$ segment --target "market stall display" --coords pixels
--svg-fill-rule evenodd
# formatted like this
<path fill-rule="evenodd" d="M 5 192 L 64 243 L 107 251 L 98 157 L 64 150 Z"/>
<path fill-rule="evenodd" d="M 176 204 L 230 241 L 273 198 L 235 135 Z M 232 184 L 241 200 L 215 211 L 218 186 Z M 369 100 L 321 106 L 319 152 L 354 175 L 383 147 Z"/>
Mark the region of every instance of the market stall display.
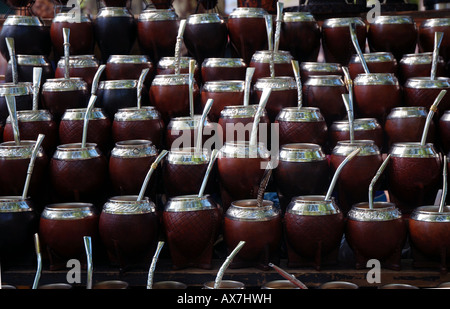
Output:
<path fill-rule="evenodd" d="M 308 274 L 306 285 L 313 288 L 339 287 L 407 288 L 394 280 L 395 272 L 402 274 L 406 265 L 409 286 L 436 286 L 447 277 L 448 260 L 439 237 L 433 237 L 439 248 L 429 253 L 405 226 L 444 218 L 449 197 L 443 193 L 447 178 L 441 174 L 448 151 L 449 78 L 447 51 L 448 23 L 429 14 L 389 12 L 373 23 L 361 14 L 320 14 L 293 10 L 278 2 L 276 12 L 256 7 L 239 7 L 226 16 L 211 9 L 215 2 L 200 3 L 195 12 L 181 19 L 169 3 L 148 5 L 137 15 L 127 1 L 98 1 L 98 11 L 82 17 L 80 24 L 72 24 L 66 12 L 57 13 L 53 19 L 42 20 L 27 11 L 32 2 L 14 8 L 17 14 L 5 19 L 0 35 L 2 55 L 8 64 L 4 82 L 0 84 L 1 129 L 0 160 L 0 216 L 14 218 L 0 223 L 4 235 L 15 234 L 10 240 L 0 239 L 0 247 L 27 234 L 31 242 L 37 227 L 42 240 L 45 276 L 38 289 L 63 272 L 63 260 L 74 257 L 91 271 L 91 254 L 82 254 L 94 244 L 103 276 L 93 282 L 90 274 L 88 288 L 120 288 L 105 276 L 109 274 L 130 274 L 127 290 L 146 284 L 143 273 L 132 269 L 147 268 L 152 256 L 162 254 L 151 288 L 263 288 L 293 288 L 294 280 L 280 283 L 279 276 Z M 390 281 L 371 285 L 365 281 L 366 261 L 378 258 Z M 15 273 L 16 266 L 3 258 L 7 281 L 16 284 L 29 273 Z M 207 278 L 225 255 L 229 256 L 214 283 Z M 26 178 L 32 151 L 37 151 L 33 175 Z M 31 186 L 27 197 L 18 199 L 26 181 Z M 45 234 L 49 225 L 62 225 L 58 233 Z M 31 214 L 42 216 L 30 233 Z M 46 136 L 38 150 L 35 146 L 40 133 Z M 437 193 L 444 206 L 437 214 Z M 343 168 L 343 162 L 352 153 L 356 155 Z M 220 278 L 226 268 L 231 280 Z M 149 186 L 142 186 L 150 170 Z M 404 39 L 406 48 L 394 47 Z M 32 256 L 28 253 L 20 257 L 26 260 Z M 377 28 L 390 30 L 376 34 Z M 89 230 L 81 229 L 89 221 Z"/>

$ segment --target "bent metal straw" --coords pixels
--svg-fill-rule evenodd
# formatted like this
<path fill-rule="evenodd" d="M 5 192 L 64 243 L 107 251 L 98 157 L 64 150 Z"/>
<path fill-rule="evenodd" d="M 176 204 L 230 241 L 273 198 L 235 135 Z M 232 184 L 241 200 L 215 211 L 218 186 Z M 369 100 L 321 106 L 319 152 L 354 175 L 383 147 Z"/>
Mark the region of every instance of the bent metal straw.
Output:
<path fill-rule="evenodd" d="M 273 170 L 271 162 L 269 162 L 266 167 L 262 180 L 259 187 L 257 196 L 256 203 L 257 207 L 261 207 L 263 206 L 263 202 L 264 194 Z"/>
<path fill-rule="evenodd" d="M 265 88 L 262 93 L 258 108 L 255 114 L 249 143 L 250 149 L 250 153 L 254 155 L 256 151 L 257 140 L 258 132 L 258 128 L 260 121 L 260 119 L 264 111 L 265 107 L 267 103 L 272 90 L 271 88 Z"/>
<path fill-rule="evenodd" d="M 381 175 L 385 169 L 390 159 L 391 155 L 390 153 L 383 162 L 382 164 L 376 173 L 376 174 L 373 178 L 369 186 L 369 200 L 368 198 L 369 204 L 369 208 L 372 209 L 373 209 L 374 201 L 373 193 L 373 189 L 376 183 Z"/>
<path fill-rule="evenodd" d="M 297 90 L 297 106 L 299 110 L 302 108 L 303 101 L 302 94 L 302 87 L 300 71 L 299 64 L 297 60 L 291 60 L 291 63 L 293 70 L 296 82 Z"/>
<path fill-rule="evenodd" d="M 22 199 L 26 200 L 25 199 L 27 198 L 29 186 L 31 181 L 31 178 L 33 171 L 36 159 L 45 136 L 44 134 L 39 134 L 39 135 L 36 142 L 34 147 L 32 153 L 28 167 L 27 172 L 24 188 L 23 187 Z"/>
<path fill-rule="evenodd" d="M 439 213 L 443 213 L 447 194 L 447 156 L 444 156 L 443 163 L 443 186 L 441 198 L 439 206 Z"/>
<path fill-rule="evenodd" d="M 356 149 L 348 155 L 338 167 L 333 177 L 325 197 L 324 200 L 326 201 L 330 200 L 332 194 L 335 186 L 337 182 L 338 178 L 338 177 L 344 166 L 358 154 L 361 150 L 361 148 L 358 148 Z"/>
<path fill-rule="evenodd" d="M 150 169 L 146 175 L 138 196 L 137 201 L 142 201 L 149 182 L 154 170 L 156 170 L 157 166 L 159 163 L 164 157 L 169 152 L 166 150 L 162 150 L 161 152 L 156 159 L 152 164 Z"/>
<path fill-rule="evenodd" d="M 220 287 L 224 273 L 228 267 L 231 263 L 233 259 L 245 244 L 246 242 L 244 241 L 240 241 L 236 247 L 226 259 L 225 261 L 220 268 L 216 277 L 214 285 L 214 289 L 218 289 Z"/>
<path fill-rule="evenodd" d="M 35 248 L 37 259 L 37 270 L 35 276 L 34 283 L 33 281 L 32 289 L 37 289 L 38 287 L 42 271 L 42 260 L 40 244 L 38 233 L 35 233 L 34 236 L 34 240 Z"/>
<path fill-rule="evenodd" d="M 199 198 L 202 198 L 207 185 L 209 176 L 212 169 L 214 165 L 215 161 L 218 156 L 219 152 L 216 148 L 212 152 L 210 160 L 203 180 L 198 195 Z"/>
<path fill-rule="evenodd" d="M 197 129 L 197 137 L 195 151 L 197 156 L 201 156 L 202 152 L 203 144 L 203 128 L 208 114 L 211 109 L 214 100 L 212 99 L 208 99 L 203 110 Z"/>
<path fill-rule="evenodd" d="M 158 260 L 160 253 L 164 245 L 164 243 L 163 241 L 159 241 L 154 255 L 149 269 L 147 280 L 147 289 L 152 289 L 153 285 L 153 281 L 154 273 L 156 268 L 156 264 Z"/>
<path fill-rule="evenodd" d="M 253 67 L 248 67 L 246 70 L 244 94 L 244 99 L 243 104 L 244 106 L 248 106 L 249 105 L 250 97 L 250 91 L 252 79 L 255 71 L 255 68 Z"/>
<path fill-rule="evenodd" d="M 360 61 L 366 74 L 369 74 L 370 72 L 368 68 L 368 66 L 360 46 L 359 45 L 356 32 L 356 25 L 355 23 L 351 23 L 349 26 L 352 42 L 355 48 L 360 59 Z"/>
<path fill-rule="evenodd" d="M 421 145 L 425 145 L 430 125 L 433 120 L 434 112 L 435 114 L 438 110 L 437 108 L 442 99 L 445 95 L 447 91 L 445 90 L 441 90 L 441 91 L 430 108 L 426 121 L 423 132 L 421 140 Z"/>
<path fill-rule="evenodd" d="M 268 265 L 273 268 L 283 277 L 288 280 L 295 285 L 301 289 L 308 289 L 306 285 L 299 280 L 295 278 L 295 276 L 290 274 L 281 268 L 277 266 L 272 263 L 269 263 Z"/>
<path fill-rule="evenodd" d="M 350 102 L 350 95 L 348 94 L 342 94 L 343 101 L 347 111 L 349 126 L 349 132 L 350 142 L 353 143 L 354 141 L 354 115 L 352 106 Z"/>

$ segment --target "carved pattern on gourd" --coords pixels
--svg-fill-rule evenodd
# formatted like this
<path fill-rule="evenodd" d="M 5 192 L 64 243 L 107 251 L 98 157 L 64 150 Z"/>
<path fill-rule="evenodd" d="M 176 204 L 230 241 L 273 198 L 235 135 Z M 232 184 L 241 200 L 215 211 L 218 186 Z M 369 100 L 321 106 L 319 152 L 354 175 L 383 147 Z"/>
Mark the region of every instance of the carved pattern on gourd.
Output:
<path fill-rule="evenodd" d="M 177 251 L 182 252 L 186 258 L 194 258 L 200 256 L 207 248 L 213 244 L 218 232 L 219 226 L 219 215 L 217 209 L 211 210 L 190 211 L 182 212 L 164 212 L 163 215 L 164 226 L 169 243 L 169 246 L 176 248 Z"/>
<path fill-rule="evenodd" d="M 86 108 L 88 103 L 89 95 L 88 90 L 83 90 L 81 91 L 61 91 L 51 92 L 45 93 L 43 90 L 42 100 L 42 104 L 44 108 L 48 109 L 53 116 L 58 119 L 62 116 L 67 109 Z"/>
<path fill-rule="evenodd" d="M 164 173 L 163 171 L 164 182 L 166 189 L 166 193 L 171 196 L 178 195 L 196 194 L 200 190 L 203 179 L 206 172 L 207 166 L 207 161 L 206 164 L 197 164 L 193 165 L 181 164 L 165 164 Z"/>
<path fill-rule="evenodd" d="M 156 146 L 161 145 L 162 141 L 163 129 L 163 123 L 159 120 L 143 120 L 141 121 L 125 121 L 113 122 L 112 129 L 112 133 L 114 142 L 136 139 L 144 139 L 152 141 Z"/>
<path fill-rule="evenodd" d="M 303 88 L 305 105 L 311 107 L 315 107 L 319 108 L 322 114 L 326 118 L 327 123 L 331 123 L 336 120 L 340 120 L 344 117 L 346 113 L 346 109 L 343 101 L 341 95 L 346 93 L 346 89 L 345 86 L 339 87 L 334 87 L 331 90 L 329 86 L 321 89 L 323 87 L 305 86 Z"/>
<path fill-rule="evenodd" d="M 81 160 L 60 160 L 52 159 L 50 163 L 50 173 L 51 181 L 56 193 L 64 197 L 77 198 L 81 196 L 94 194 L 100 190 L 106 181 L 107 171 L 107 165 L 105 157 L 98 157 L 96 158 Z"/>
<path fill-rule="evenodd" d="M 140 189 L 148 171 L 156 158 L 156 154 L 155 156 L 146 157 L 128 158 L 111 157 L 109 161 L 109 173 L 111 184 L 117 195 L 139 194 Z M 155 185 L 155 177 L 152 177 L 149 182 L 148 189 Z"/>
<path fill-rule="evenodd" d="M 450 224 L 442 224 L 439 222 L 429 222 L 417 220 L 410 220 L 408 225 L 409 229 L 409 233 L 413 246 L 417 248 L 420 251 L 428 256 L 432 256 L 439 259 L 442 248 L 447 250 L 447 253 L 450 246 Z"/>
<path fill-rule="evenodd" d="M 31 158 L 27 158 L 18 158 L 11 160 L 6 160 L 0 159 L 0 169 L 2 172 L 3 177 L 0 177 L 0 195 L 16 195 L 21 196 L 26 179 L 28 166 Z M 46 170 L 48 166 L 48 161 L 46 155 L 45 157 L 40 155 L 36 160 L 30 183 L 30 195 L 38 193 L 45 181 Z"/>
<path fill-rule="evenodd" d="M 405 206 L 411 209 L 415 207 L 426 205 L 426 200 L 432 203 L 434 202 L 434 198 L 439 188 L 439 183 L 441 176 L 441 163 L 439 158 L 429 158 L 425 159 L 417 158 L 392 158 L 388 167 L 389 177 L 389 184 L 388 189 L 393 198 L 398 199 L 401 203 L 397 206 L 401 209 Z"/>
<path fill-rule="evenodd" d="M 325 122 L 317 122 L 312 123 L 310 122 L 306 123 L 298 122 L 280 121 L 279 124 L 280 141 L 280 145 L 291 143 L 311 143 L 320 145 L 324 147 L 327 137 L 327 128 Z"/>
<path fill-rule="evenodd" d="M 109 143 L 110 133 L 109 133 L 111 121 L 105 118 L 105 119 L 94 120 L 90 120 L 88 124 L 87 137 L 87 142 L 91 143 L 95 143 L 100 146 Z M 60 140 L 61 144 L 80 143 L 82 139 L 83 128 L 84 120 L 79 120 L 77 121 L 61 121 L 59 128 L 59 132 Z"/>
<path fill-rule="evenodd" d="M 324 216 L 302 216 L 286 213 L 284 220 L 284 226 L 286 234 L 286 240 L 293 249 L 300 255 L 312 257 L 316 254 L 317 247 L 321 241 L 321 250 L 323 254 L 327 254 L 334 249 L 338 248 L 344 232 L 345 222 L 342 213 Z M 304 234 L 306 232 L 309 234 L 306 240 Z"/>
<path fill-rule="evenodd" d="M 260 164 L 264 161 L 266 162 L 270 160 L 261 157 L 255 158 L 250 158 L 219 158 L 218 163 L 218 171 L 222 188 L 233 198 L 233 201 L 243 199 L 256 198 L 261 180 L 262 180 L 264 172 Z"/>
<path fill-rule="evenodd" d="M 431 106 L 442 89 L 438 88 L 439 89 L 410 89 L 405 87 L 405 104 L 408 106 L 424 106 L 428 110 Z M 443 98 L 441 102 L 440 102 L 437 110 L 442 111 L 450 109 L 450 95 L 446 94 Z"/>
<path fill-rule="evenodd" d="M 381 155 L 360 156 L 358 155 L 343 168 L 339 177 L 339 180 L 336 187 L 339 193 L 339 204 L 342 211 L 346 213 L 355 203 L 368 201 L 368 193 L 369 186 L 379 167 L 383 162 Z M 345 157 L 341 156 L 338 157 L 331 155 L 331 165 L 334 172 Z M 377 184 L 381 184 L 381 178 Z"/>
<path fill-rule="evenodd" d="M 36 122 L 19 122 L 19 132 L 21 140 L 36 140 L 39 134 L 44 134 L 45 138 L 42 144 L 45 149 L 49 146 L 55 146 L 57 137 L 57 129 L 55 121 L 42 121 Z M 10 123 L 5 125 L 3 133 L 3 141 L 12 141 L 14 140 L 12 127 Z"/>

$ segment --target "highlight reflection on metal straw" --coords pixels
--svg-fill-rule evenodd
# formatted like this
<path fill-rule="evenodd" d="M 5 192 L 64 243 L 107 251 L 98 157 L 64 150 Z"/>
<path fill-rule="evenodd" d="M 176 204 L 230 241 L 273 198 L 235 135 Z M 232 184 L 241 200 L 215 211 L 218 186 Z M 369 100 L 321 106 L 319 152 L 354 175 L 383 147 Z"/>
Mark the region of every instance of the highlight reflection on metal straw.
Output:
<path fill-rule="evenodd" d="M 81 147 L 84 148 L 86 147 L 87 136 L 88 130 L 88 124 L 90 119 L 91 113 L 92 109 L 93 110 L 95 102 L 97 98 L 97 96 L 95 95 L 91 95 L 84 117 L 84 122 L 83 127 L 82 138 Z"/>
<path fill-rule="evenodd" d="M 11 95 L 5 95 L 6 103 L 7 103 L 7 107 L 11 121 L 11 125 L 13 130 L 14 140 L 16 144 L 16 145 L 20 145 L 20 135 L 18 121 L 16 106 L 16 101 L 15 96 Z"/>
<path fill-rule="evenodd" d="M 142 70 L 140 76 L 138 80 L 137 87 L 137 106 L 139 109 L 141 108 L 142 94 L 143 87 L 146 76 L 147 76 L 150 69 L 148 68 L 146 68 Z"/>
<path fill-rule="evenodd" d="M 214 163 L 219 154 L 219 150 L 215 149 L 212 152 L 210 160 L 204 177 L 198 195 L 199 198 L 203 197 L 204 192 L 206 188 L 208 182 L 209 176 L 214 165 Z"/>
<path fill-rule="evenodd" d="M 43 70 L 42 67 L 34 67 L 33 70 L 33 97 L 32 110 L 34 111 L 38 111 L 39 93 L 41 84 L 42 70 Z"/>
<path fill-rule="evenodd" d="M 189 63 L 189 102 L 190 112 L 190 116 L 193 120 L 194 116 L 194 78 L 195 64 L 195 60 L 190 60 Z"/>
<path fill-rule="evenodd" d="M 274 53 L 278 52 L 279 48 L 279 44 L 281 31 L 281 27 L 283 20 L 283 13 L 284 3 L 279 1 L 277 3 L 276 28 L 275 30 L 274 49 Z"/>
<path fill-rule="evenodd" d="M 10 37 L 5 38 L 9 54 L 11 61 L 12 81 L 13 84 L 18 84 L 18 77 L 17 64 L 17 60 L 15 50 L 14 42 L 14 38 Z"/>
<path fill-rule="evenodd" d="M 349 132 L 350 142 L 353 143 L 354 141 L 354 117 L 353 108 L 350 102 L 350 95 L 348 94 L 342 94 L 343 101 L 347 111 L 349 127 Z"/>
<path fill-rule="evenodd" d="M 369 208 L 372 209 L 373 209 L 374 200 L 373 195 L 373 189 L 376 183 L 385 169 L 390 159 L 391 155 L 390 153 L 383 162 L 377 171 L 375 176 L 373 178 L 369 186 Z"/>
<path fill-rule="evenodd" d="M 27 198 L 29 186 L 31 181 L 31 178 L 33 171 L 36 159 L 40 148 L 45 137 L 45 135 L 43 134 L 39 134 L 39 135 L 36 142 L 34 147 L 32 153 L 28 167 L 27 172 L 27 174 L 24 187 L 22 193 L 22 199 L 24 200 Z"/>
<path fill-rule="evenodd" d="M 225 261 L 219 270 L 215 280 L 214 287 L 214 289 L 218 289 L 220 286 L 222 281 L 223 275 L 226 270 L 231 263 L 233 259 L 245 244 L 245 241 L 240 241 L 236 247 L 226 259 Z"/>
<path fill-rule="evenodd" d="M 370 72 L 368 68 L 367 63 L 364 57 L 364 55 L 359 44 L 356 32 L 356 25 L 355 23 L 351 23 L 349 26 L 351 38 L 354 46 L 360 59 L 360 61 L 366 74 L 369 74 Z"/>
<path fill-rule="evenodd" d="M 431 80 L 435 80 L 436 78 L 438 61 L 439 57 L 439 52 L 440 46 L 442 42 L 444 33 L 442 32 L 435 32 L 434 47 L 432 57 L 432 63 L 431 74 L 430 76 Z"/>
<path fill-rule="evenodd" d="M 442 213 L 444 209 L 447 193 L 447 185 L 448 187 L 447 180 L 447 156 L 444 156 L 443 161 L 443 186 L 441 198 L 439 208 L 439 212 Z"/>
<path fill-rule="evenodd" d="M 264 194 L 270 179 L 273 170 L 271 162 L 269 162 L 266 168 L 261 182 L 259 187 L 257 196 L 256 203 L 257 207 L 262 207 L 263 203 Z"/>
<path fill-rule="evenodd" d="M 92 289 L 93 266 L 92 259 L 92 248 L 91 237 L 89 236 L 85 236 L 83 237 L 87 260 L 87 281 L 86 288 L 88 289 Z"/>
<path fill-rule="evenodd" d="M 35 276 L 34 283 L 33 281 L 32 289 L 37 289 L 41 275 L 42 269 L 42 258 L 41 254 L 40 243 L 38 233 L 35 233 L 34 235 L 34 239 L 35 249 L 37 257 L 37 270 Z"/>
<path fill-rule="evenodd" d="M 344 166 L 352 159 L 361 151 L 361 148 L 358 148 L 356 149 L 348 155 L 338 167 L 333 177 L 327 192 L 324 200 L 326 201 L 330 199 L 338 179 L 338 177 Z"/>
<path fill-rule="evenodd" d="M 156 268 L 156 264 L 158 260 L 160 253 L 164 245 L 164 243 L 163 241 L 159 241 L 157 247 L 157 248 L 153 257 L 152 262 L 149 269 L 147 280 L 147 289 L 152 289 L 153 284 L 153 280 L 154 274 Z"/>
<path fill-rule="evenodd" d="M 272 91 L 272 89 L 270 88 L 265 88 L 262 93 L 258 108 L 255 114 L 249 143 L 251 152 L 256 150 L 258 132 L 258 128 L 260 121 L 260 119 L 263 114 L 264 110 L 269 98 Z"/>
<path fill-rule="evenodd" d="M 201 156 L 203 147 L 203 128 L 207 118 L 207 116 L 211 109 L 212 105 L 214 101 L 213 99 L 208 99 L 203 110 L 197 129 L 197 137 L 195 150 L 197 156 Z"/>
<path fill-rule="evenodd" d="M 296 82 L 297 90 L 297 106 L 300 110 L 301 108 L 303 103 L 302 88 L 301 78 L 299 64 L 297 60 L 291 60 L 291 63 L 293 70 Z"/>
<path fill-rule="evenodd" d="M 97 91 L 98 86 L 101 75 L 105 69 L 107 65 L 103 64 L 99 66 L 94 76 L 91 88 L 91 95 L 95 95 Z"/>
<path fill-rule="evenodd" d="M 255 69 L 254 67 L 248 67 L 246 70 L 245 82 L 244 95 L 244 99 L 243 104 L 244 106 L 248 106 L 249 105 L 251 88 L 251 84 Z"/>
<path fill-rule="evenodd" d="M 147 188 L 148 184 L 153 173 L 159 163 L 168 152 L 167 150 L 162 150 L 161 152 L 156 159 L 152 164 L 150 169 L 146 175 L 146 176 L 140 190 L 140 192 L 138 196 L 137 201 L 142 201 L 143 197 L 144 199 L 145 192 Z"/>
<path fill-rule="evenodd" d="M 175 74 L 178 75 L 180 74 L 181 53 L 181 48 L 183 40 L 183 36 L 186 26 L 186 19 L 181 19 L 180 22 L 177 36 L 176 40 L 175 51 L 174 57 L 175 55 Z"/>
<path fill-rule="evenodd" d="M 64 44 L 63 42 L 64 48 L 64 68 L 65 66 L 64 77 L 65 79 L 69 79 L 70 77 L 70 72 L 69 74 L 70 66 L 70 61 L 69 63 L 70 57 L 70 45 L 69 41 L 70 33 L 70 29 L 68 28 L 63 28 L 63 32 Z"/>
<path fill-rule="evenodd" d="M 429 133 L 429 128 L 433 119 L 434 114 L 438 111 L 438 106 L 442 99 L 445 95 L 447 91 L 445 90 L 441 90 L 441 91 L 436 98 L 434 102 L 430 108 L 426 121 L 422 135 L 421 141 L 421 145 L 425 145 L 427 139 L 428 131 Z"/>

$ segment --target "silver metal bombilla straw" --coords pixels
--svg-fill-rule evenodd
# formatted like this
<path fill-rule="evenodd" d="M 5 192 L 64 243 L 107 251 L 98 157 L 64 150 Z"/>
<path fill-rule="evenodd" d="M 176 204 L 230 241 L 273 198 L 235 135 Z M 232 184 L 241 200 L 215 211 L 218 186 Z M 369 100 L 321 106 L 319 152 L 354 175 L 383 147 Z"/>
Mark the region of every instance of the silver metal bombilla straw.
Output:
<path fill-rule="evenodd" d="M 91 237 L 89 236 L 84 236 L 83 239 L 86 253 L 87 261 L 87 281 L 86 288 L 88 289 L 92 289 L 93 277 L 93 270 L 92 251 L 92 244 Z"/>

